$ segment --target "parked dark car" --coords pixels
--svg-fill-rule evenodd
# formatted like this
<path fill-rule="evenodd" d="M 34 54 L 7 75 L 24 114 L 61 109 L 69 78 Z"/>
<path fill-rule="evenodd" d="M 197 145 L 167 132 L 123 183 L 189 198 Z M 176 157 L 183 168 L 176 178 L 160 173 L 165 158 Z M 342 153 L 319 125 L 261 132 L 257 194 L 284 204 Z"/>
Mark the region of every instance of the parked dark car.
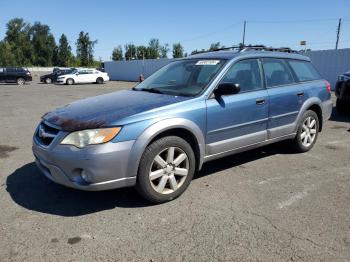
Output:
<path fill-rule="evenodd" d="M 32 77 L 31 74 L 28 69 L 21 67 L 9 67 L 5 68 L 0 68 L 0 82 L 11 83 L 16 83 L 19 85 L 24 85 L 26 82 L 31 81 L 32 81 Z"/>
<path fill-rule="evenodd" d="M 73 68 L 69 68 L 71 69 L 64 69 L 54 70 L 52 73 L 44 75 L 40 77 L 40 82 L 42 82 L 48 84 L 52 83 L 57 81 L 58 76 L 59 76 L 67 74 L 71 74 L 75 69 Z"/>
<path fill-rule="evenodd" d="M 344 113 L 350 109 L 350 71 L 347 72 L 339 76 L 336 85 L 335 90 L 335 94 L 337 98 L 336 106 L 338 114 L 339 113 Z"/>

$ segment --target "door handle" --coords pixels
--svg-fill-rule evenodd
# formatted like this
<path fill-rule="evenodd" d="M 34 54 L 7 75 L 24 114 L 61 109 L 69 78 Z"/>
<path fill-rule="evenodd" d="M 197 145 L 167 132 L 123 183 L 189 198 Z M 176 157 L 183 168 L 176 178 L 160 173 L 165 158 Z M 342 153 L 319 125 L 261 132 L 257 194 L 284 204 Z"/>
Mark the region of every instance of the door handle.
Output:
<path fill-rule="evenodd" d="M 259 105 L 263 105 L 265 103 L 265 99 L 263 98 L 259 98 L 261 99 L 256 99 L 256 104 Z"/>
<path fill-rule="evenodd" d="M 296 96 L 300 97 L 304 96 L 304 92 L 301 92 L 296 94 L 298 95 Z"/>

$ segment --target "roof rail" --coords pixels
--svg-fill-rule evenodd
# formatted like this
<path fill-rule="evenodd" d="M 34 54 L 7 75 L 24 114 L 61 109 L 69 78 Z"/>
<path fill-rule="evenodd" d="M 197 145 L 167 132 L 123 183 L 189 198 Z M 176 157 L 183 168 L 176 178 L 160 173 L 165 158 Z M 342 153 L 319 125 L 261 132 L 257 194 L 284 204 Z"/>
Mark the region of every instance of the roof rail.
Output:
<path fill-rule="evenodd" d="M 283 47 L 277 48 L 271 47 L 267 47 L 263 45 L 258 45 L 254 46 L 247 46 L 243 48 L 240 52 L 255 51 L 262 51 L 279 52 L 295 53 L 299 53 L 299 52 L 288 47 Z"/>
<path fill-rule="evenodd" d="M 213 52 L 220 51 L 229 50 L 236 51 L 234 50 L 239 51 L 242 49 L 241 46 L 232 46 L 230 47 L 224 47 L 212 50 L 205 50 L 196 52 L 195 54 L 199 54 Z"/>
<path fill-rule="evenodd" d="M 252 45 L 248 46 L 236 45 L 238 46 L 224 47 L 212 50 L 205 50 L 196 52 L 195 54 L 199 54 L 213 52 L 219 51 L 230 50 L 239 52 L 256 51 L 260 51 L 279 52 L 295 53 L 299 53 L 299 52 L 288 47 L 283 47 L 277 48 L 271 47 L 267 47 L 263 45 Z"/>

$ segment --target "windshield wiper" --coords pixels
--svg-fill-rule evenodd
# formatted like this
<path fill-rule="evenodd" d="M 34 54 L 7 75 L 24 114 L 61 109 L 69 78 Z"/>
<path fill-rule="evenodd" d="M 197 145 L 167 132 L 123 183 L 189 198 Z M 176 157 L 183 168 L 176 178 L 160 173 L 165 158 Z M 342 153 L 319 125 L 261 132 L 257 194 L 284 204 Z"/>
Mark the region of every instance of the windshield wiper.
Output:
<path fill-rule="evenodd" d="M 161 90 L 154 88 L 143 88 L 139 89 L 135 88 L 132 88 L 132 90 L 137 91 L 142 91 L 149 92 L 153 93 L 164 94 Z"/>

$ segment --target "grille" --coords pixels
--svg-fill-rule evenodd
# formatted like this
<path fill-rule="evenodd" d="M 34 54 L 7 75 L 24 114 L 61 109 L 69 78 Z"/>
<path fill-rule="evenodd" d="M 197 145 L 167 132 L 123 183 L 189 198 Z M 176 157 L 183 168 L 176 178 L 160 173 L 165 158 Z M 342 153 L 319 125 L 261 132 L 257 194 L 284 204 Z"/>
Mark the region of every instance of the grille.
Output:
<path fill-rule="evenodd" d="M 52 142 L 56 136 L 58 134 L 59 130 L 50 126 L 43 122 L 41 122 L 38 128 L 35 136 L 36 136 L 37 141 L 41 144 L 45 146 L 49 146 Z"/>

